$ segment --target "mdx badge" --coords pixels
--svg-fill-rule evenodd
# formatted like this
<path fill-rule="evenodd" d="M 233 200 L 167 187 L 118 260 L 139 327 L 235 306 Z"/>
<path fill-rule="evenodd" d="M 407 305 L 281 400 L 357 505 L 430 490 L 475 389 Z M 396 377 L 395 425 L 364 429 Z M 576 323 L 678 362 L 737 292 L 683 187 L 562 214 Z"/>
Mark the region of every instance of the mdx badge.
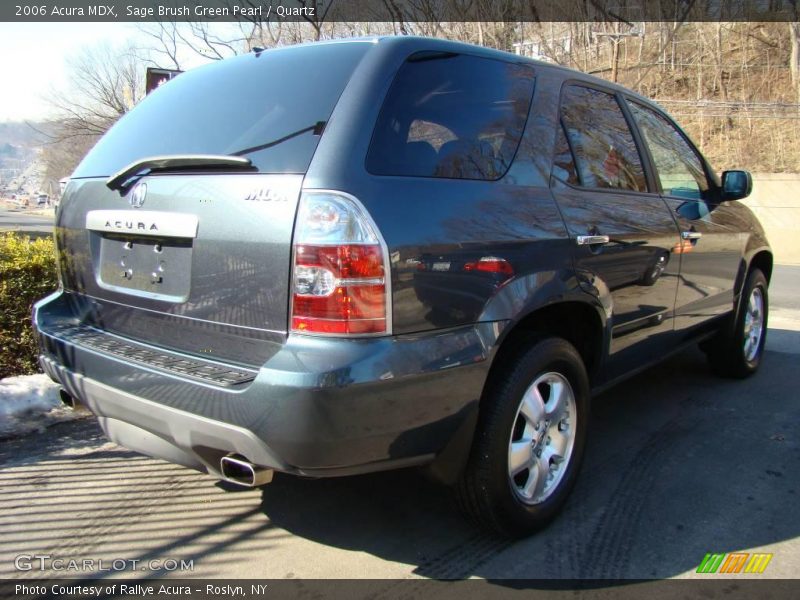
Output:
<path fill-rule="evenodd" d="M 147 183 L 141 182 L 134 187 L 130 194 L 129 198 L 129 202 L 132 207 L 136 208 L 140 208 L 144 203 L 146 197 L 147 191 Z"/>
<path fill-rule="evenodd" d="M 245 198 L 246 201 L 275 202 L 284 201 L 288 201 L 288 196 L 280 191 L 269 188 L 258 188 L 251 190 Z"/>

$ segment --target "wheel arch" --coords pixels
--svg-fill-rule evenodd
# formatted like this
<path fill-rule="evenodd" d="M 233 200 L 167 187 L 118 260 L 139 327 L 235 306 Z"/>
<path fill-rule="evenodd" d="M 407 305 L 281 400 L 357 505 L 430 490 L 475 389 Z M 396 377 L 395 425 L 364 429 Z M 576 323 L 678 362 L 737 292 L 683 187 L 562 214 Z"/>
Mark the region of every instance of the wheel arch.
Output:
<path fill-rule="evenodd" d="M 498 342 L 496 351 L 487 378 L 487 386 L 495 373 L 502 368 L 505 358 L 516 352 L 538 335 L 548 335 L 562 338 L 574 345 L 583 360 L 591 382 L 604 361 L 603 349 L 606 345 L 607 335 L 603 314 L 600 308 L 589 302 L 574 299 L 555 302 L 535 308 L 506 328 Z"/>
<path fill-rule="evenodd" d="M 764 274 L 769 284 L 773 270 L 774 258 L 770 250 L 766 249 L 762 249 L 755 253 L 749 262 L 748 273 L 752 271 L 753 268 L 759 268 Z"/>
<path fill-rule="evenodd" d="M 601 367 L 604 357 L 603 348 L 607 347 L 608 334 L 601 307 L 588 301 L 571 299 L 551 303 L 532 309 L 506 327 L 496 342 L 491 364 L 476 409 L 434 462 L 425 469 L 428 476 L 438 482 L 451 486 L 455 483 L 466 465 L 480 413 L 485 409 L 484 401 L 487 389 L 510 357 L 539 335 L 550 335 L 564 338 L 576 347 L 586 367 L 590 382 Z"/>
<path fill-rule="evenodd" d="M 748 275 L 755 268 L 760 269 L 764 274 L 769 284 L 773 270 L 774 258 L 770 248 L 763 247 L 750 252 L 741 260 L 734 287 L 735 298 L 738 299 Z"/>

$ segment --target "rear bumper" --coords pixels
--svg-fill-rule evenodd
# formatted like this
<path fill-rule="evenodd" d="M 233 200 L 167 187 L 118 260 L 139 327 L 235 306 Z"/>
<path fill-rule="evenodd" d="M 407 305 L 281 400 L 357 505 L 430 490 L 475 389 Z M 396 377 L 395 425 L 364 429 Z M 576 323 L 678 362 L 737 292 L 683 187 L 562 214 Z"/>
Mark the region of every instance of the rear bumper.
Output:
<path fill-rule="evenodd" d="M 96 415 L 110 439 L 132 449 L 217 475 L 220 457 L 230 453 L 239 454 L 258 465 L 285 472 L 316 477 L 354 474 L 430 462 L 473 422 L 494 346 L 503 324 L 488 323 L 430 334 L 356 340 L 288 336 L 285 342 L 254 375 L 253 381 L 233 386 L 216 385 L 129 360 L 80 343 L 63 332 L 70 327 L 79 326 L 61 292 L 43 300 L 34 307 L 34 321 L 40 343 L 42 368 Z"/>

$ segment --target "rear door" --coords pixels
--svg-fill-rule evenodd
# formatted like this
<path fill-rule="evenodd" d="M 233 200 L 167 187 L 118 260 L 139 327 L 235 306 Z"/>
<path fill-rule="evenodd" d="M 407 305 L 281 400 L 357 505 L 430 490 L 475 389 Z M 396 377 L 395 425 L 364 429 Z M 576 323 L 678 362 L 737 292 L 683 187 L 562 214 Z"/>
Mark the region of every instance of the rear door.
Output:
<path fill-rule="evenodd" d="M 97 143 L 75 172 L 59 209 L 56 230 L 63 284 L 83 324 L 143 342 L 196 355 L 259 366 L 285 339 L 288 323 L 292 231 L 303 180 L 322 134 L 344 89 L 371 43 L 349 42 L 273 50 L 241 56 L 185 72 L 154 91 L 122 119 Z M 222 163 L 190 168 L 174 164 L 136 172 L 134 179 L 119 189 L 109 189 L 108 177 L 148 157 L 220 155 L 245 157 L 253 163 L 250 169 L 233 168 Z"/>
<path fill-rule="evenodd" d="M 104 330 L 161 346 L 246 362 L 248 343 L 239 338 L 274 339 L 286 332 L 292 227 L 302 180 L 301 175 L 174 174 L 145 177 L 123 197 L 107 188 L 102 180 L 73 180 L 64 200 L 56 233 L 65 290 L 81 294 L 86 323 Z M 249 355 L 250 359 L 259 359 L 258 351 Z"/>
<path fill-rule="evenodd" d="M 681 231 L 680 261 L 681 265 L 676 311 L 676 330 L 683 332 L 731 310 L 734 304 L 734 286 L 740 264 L 745 238 L 741 222 L 726 203 L 714 202 L 715 187 L 710 179 L 703 159 L 681 131 L 663 115 L 649 107 L 630 101 L 629 105 L 635 121 L 645 141 L 653 162 L 660 190 Z"/>
<path fill-rule="evenodd" d="M 605 375 L 612 378 L 659 355 L 664 350 L 663 339 L 671 336 L 679 264 L 673 257 L 673 249 L 680 243 L 675 222 L 660 195 L 650 192 L 641 154 L 627 120 L 621 99 L 611 91 L 576 83 L 568 83 L 563 87 L 552 182 L 552 188 L 572 239 L 575 266 L 584 288 L 604 301 L 610 314 L 611 332 L 609 359 Z"/>

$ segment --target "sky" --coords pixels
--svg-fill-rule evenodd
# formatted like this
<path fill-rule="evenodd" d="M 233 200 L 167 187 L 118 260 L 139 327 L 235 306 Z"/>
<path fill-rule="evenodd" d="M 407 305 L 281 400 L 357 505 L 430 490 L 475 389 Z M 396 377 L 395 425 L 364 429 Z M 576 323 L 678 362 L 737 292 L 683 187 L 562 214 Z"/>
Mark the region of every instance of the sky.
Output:
<path fill-rule="evenodd" d="M 66 59 L 79 52 L 83 47 L 106 43 L 118 45 L 130 40 L 141 45 L 152 44 L 152 40 L 139 31 L 137 23 L 112 22 L 108 23 L 14 23 L 2 22 L 0 26 L 0 103 L 0 122 L 27 120 L 40 120 L 52 115 L 52 110 L 46 100 L 49 90 L 63 88 L 68 85 Z"/>
<path fill-rule="evenodd" d="M 81 50 L 82 46 L 108 41 L 114 43 L 140 36 L 134 23 L 5 23 L 0 23 L 0 87 L 0 121 L 39 120 L 47 117 L 51 111 L 45 99 L 49 90 L 63 87 L 67 84 L 65 58 Z"/>

